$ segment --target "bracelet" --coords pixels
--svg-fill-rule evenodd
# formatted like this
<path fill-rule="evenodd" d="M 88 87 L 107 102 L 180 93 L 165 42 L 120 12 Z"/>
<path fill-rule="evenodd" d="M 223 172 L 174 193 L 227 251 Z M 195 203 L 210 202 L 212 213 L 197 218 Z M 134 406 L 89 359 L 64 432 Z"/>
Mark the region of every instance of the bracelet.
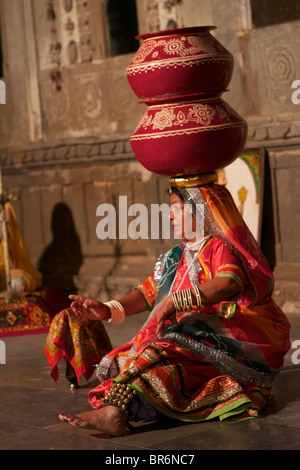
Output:
<path fill-rule="evenodd" d="M 193 306 L 193 302 L 191 289 L 187 289 L 188 301 L 191 308 L 191 310 Z"/>
<path fill-rule="evenodd" d="M 110 319 L 105 321 L 107 323 L 114 323 L 119 324 L 125 321 L 125 311 L 123 307 L 118 301 L 114 300 L 107 302 L 103 304 L 109 307 L 111 313 L 111 317 Z"/>
<path fill-rule="evenodd" d="M 202 304 L 201 298 L 200 291 L 197 285 L 193 285 L 193 286 L 195 293 L 196 297 L 197 307 L 199 309 L 201 308 Z"/>
<path fill-rule="evenodd" d="M 172 297 L 176 312 L 179 312 L 180 311 L 180 307 L 178 302 L 177 300 L 177 296 L 175 292 L 173 294 L 172 292 Z"/>
<path fill-rule="evenodd" d="M 175 292 L 172 293 L 172 297 L 175 309 L 177 313 L 182 312 L 183 312 L 194 309 L 193 308 L 192 293 L 190 288 L 187 289 Z"/>
<path fill-rule="evenodd" d="M 182 290 L 181 292 L 182 300 L 183 311 L 186 311 L 187 309 L 187 294 L 186 290 Z"/>

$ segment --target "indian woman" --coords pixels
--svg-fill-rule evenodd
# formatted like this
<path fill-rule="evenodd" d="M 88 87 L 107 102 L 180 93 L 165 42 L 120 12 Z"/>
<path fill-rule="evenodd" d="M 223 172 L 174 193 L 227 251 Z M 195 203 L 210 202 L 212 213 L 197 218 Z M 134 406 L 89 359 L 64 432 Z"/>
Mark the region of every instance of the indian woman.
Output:
<path fill-rule="evenodd" d="M 265 258 L 238 211 L 228 190 L 223 186 L 216 184 L 214 175 L 206 177 L 170 178 L 170 218 L 176 237 L 182 236 L 182 241 L 167 253 L 159 258 L 152 274 L 134 290 L 120 299 L 105 303 L 80 296 L 72 296 L 71 313 L 74 317 L 87 320 L 121 323 L 127 316 L 150 310 L 149 316 L 142 328 L 130 342 L 107 353 L 95 370 L 100 384 L 87 395 L 92 410 L 78 415 L 60 414 L 59 419 L 80 427 L 90 427 L 113 436 L 124 435 L 128 422 L 143 419 L 158 419 L 163 415 L 186 422 L 199 422 L 214 419 L 240 418 L 257 416 L 271 396 L 272 382 L 283 365 L 285 355 L 290 348 L 288 320 L 272 299 L 273 274 Z"/>

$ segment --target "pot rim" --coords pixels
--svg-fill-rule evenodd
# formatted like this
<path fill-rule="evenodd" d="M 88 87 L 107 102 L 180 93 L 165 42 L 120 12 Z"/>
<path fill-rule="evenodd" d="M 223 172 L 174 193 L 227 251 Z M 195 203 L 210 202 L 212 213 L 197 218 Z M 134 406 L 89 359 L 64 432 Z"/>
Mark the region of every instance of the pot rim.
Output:
<path fill-rule="evenodd" d="M 217 28 L 216 26 L 209 25 L 207 26 L 202 26 L 188 27 L 165 30 L 164 30 L 137 35 L 135 38 L 139 40 L 140 39 L 147 39 L 151 38 L 171 35 L 192 34 L 197 34 L 207 32 L 213 30 Z"/>

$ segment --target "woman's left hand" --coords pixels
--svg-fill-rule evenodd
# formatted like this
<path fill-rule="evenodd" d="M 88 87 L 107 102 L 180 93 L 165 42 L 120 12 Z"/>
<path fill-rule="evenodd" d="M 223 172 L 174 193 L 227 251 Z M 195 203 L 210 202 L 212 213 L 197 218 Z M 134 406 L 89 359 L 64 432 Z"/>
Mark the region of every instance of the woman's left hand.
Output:
<path fill-rule="evenodd" d="M 156 333 L 158 337 L 162 337 L 163 330 L 164 326 L 164 324 L 167 319 L 171 321 L 171 323 L 176 323 L 176 312 L 172 296 L 169 296 L 165 301 L 158 313 L 157 316 L 157 324 Z"/>

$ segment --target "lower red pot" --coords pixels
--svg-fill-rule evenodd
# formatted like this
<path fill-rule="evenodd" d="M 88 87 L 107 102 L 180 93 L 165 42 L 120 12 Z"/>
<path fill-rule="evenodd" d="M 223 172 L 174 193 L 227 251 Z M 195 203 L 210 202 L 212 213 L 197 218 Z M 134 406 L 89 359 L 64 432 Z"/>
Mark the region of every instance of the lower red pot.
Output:
<path fill-rule="evenodd" d="M 247 137 L 247 122 L 221 98 L 211 98 L 199 100 L 149 106 L 136 129 L 132 135 L 130 141 L 137 160 L 147 169 L 154 173 L 162 175 L 186 175 L 206 173 L 217 170 L 228 165 L 238 157 L 245 145 Z"/>

